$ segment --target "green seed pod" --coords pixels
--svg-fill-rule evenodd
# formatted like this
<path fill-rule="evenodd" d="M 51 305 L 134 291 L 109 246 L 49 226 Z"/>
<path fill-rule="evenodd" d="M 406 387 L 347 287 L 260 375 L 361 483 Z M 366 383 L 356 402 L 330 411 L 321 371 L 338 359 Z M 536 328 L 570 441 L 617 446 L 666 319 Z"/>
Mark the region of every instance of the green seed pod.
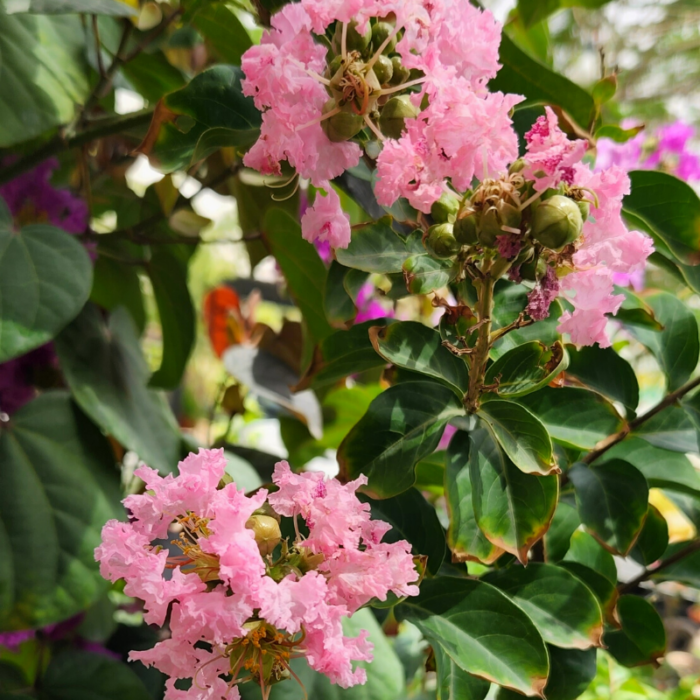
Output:
<path fill-rule="evenodd" d="M 390 83 L 393 75 L 393 67 L 392 62 L 386 55 L 380 55 L 374 65 L 373 70 L 380 84 L 383 85 Z"/>
<path fill-rule="evenodd" d="M 261 555 L 265 556 L 272 553 L 281 539 L 281 531 L 278 521 L 272 517 L 267 515 L 253 514 L 246 522 L 245 529 L 252 529 L 255 535 L 255 540 L 260 551 Z"/>
<path fill-rule="evenodd" d="M 357 29 L 357 24 L 354 20 L 347 25 L 346 40 L 346 47 L 347 51 L 357 51 L 362 53 L 369 48 L 372 38 L 372 30 L 368 24 L 363 34 L 359 33 Z M 342 35 L 343 23 L 337 22 L 332 42 L 332 47 L 335 54 L 342 54 Z"/>
<path fill-rule="evenodd" d="M 504 201 L 499 201 L 497 205 L 489 207 L 483 214 L 481 218 L 479 233 L 479 239 L 482 244 L 492 247 L 496 245 L 496 237 L 502 235 L 507 235 L 507 231 L 502 230 L 504 226 L 515 229 L 520 227 L 522 216 L 518 208 Z"/>
<path fill-rule="evenodd" d="M 587 200 L 581 200 L 576 202 L 577 206 L 578 206 L 581 213 L 582 219 L 584 222 L 589 218 L 590 214 L 591 203 Z"/>
<path fill-rule="evenodd" d="M 524 169 L 526 164 L 524 159 L 519 158 L 510 165 L 508 169 L 509 174 L 519 173 Z"/>
<path fill-rule="evenodd" d="M 324 132 L 332 142 L 344 142 L 354 137 L 364 127 L 364 122 L 361 116 L 347 111 L 342 111 L 333 116 L 322 121 L 321 126 Z M 326 114 L 337 107 L 336 102 L 331 99 L 326 102 L 323 109 L 323 113 Z"/>
<path fill-rule="evenodd" d="M 395 28 L 394 26 L 387 22 L 380 21 L 375 24 L 372 29 L 372 47 L 374 51 L 377 51 L 384 41 L 394 32 Z M 395 50 L 397 40 L 396 34 L 383 50 L 383 54 L 388 54 Z"/>
<path fill-rule="evenodd" d="M 536 265 L 534 258 L 520 266 L 520 275 L 523 280 L 532 281 L 541 278 L 545 275 L 547 264 L 543 258 L 538 258 Z"/>
<path fill-rule="evenodd" d="M 462 245 L 473 245 L 477 243 L 478 239 L 478 223 L 476 214 L 473 213 L 465 217 L 457 219 L 454 224 L 454 235 L 457 241 Z"/>
<path fill-rule="evenodd" d="M 460 250 L 460 245 L 453 234 L 453 227 L 451 224 L 443 223 L 430 227 L 426 243 L 428 248 L 436 257 L 443 258 L 448 258 L 454 256 Z"/>
<path fill-rule="evenodd" d="M 431 207 L 431 215 L 435 223 L 454 223 L 460 207 L 460 201 L 454 196 L 448 193 L 443 193 L 438 201 L 434 202 Z"/>
<path fill-rule="evenodd" d="M 577 239 L 581 234 L 583 223 L 581 212 L 576 202 L 562 195 L 555 195 L 545 201 L 541 202 L 533 208 L 532 219 L 532 237 L 546 247 L 556 251 L 560 250 Z"/>
<path fill-rule="evenodd" d="M 410 71 L 402 65 L 401 56 L 393 56 L 391 59 L 393 70 L 393 74 L 390 83 L 395 86 L 400 85 L 408 81 L 410 76 Z"/>
<path fill-rule="evenodd" d="M 338 55 L 333 58 L 326 70 L 326 77 L 329 79 L 333 77 L 343 65 L 343 61 L 342 56 Z"/>
<path fill-rule="evenodd" d="M 402 96 L 393 97 L 382 107 L 379 122 L 379 127 L 383 134 L 388 137 L 398 139 L 402 134 L 405 128 L 405 118 L 414 118 L 418 115 L 419 111 L 411 102 L 408 95 L 400 95 Z"/>

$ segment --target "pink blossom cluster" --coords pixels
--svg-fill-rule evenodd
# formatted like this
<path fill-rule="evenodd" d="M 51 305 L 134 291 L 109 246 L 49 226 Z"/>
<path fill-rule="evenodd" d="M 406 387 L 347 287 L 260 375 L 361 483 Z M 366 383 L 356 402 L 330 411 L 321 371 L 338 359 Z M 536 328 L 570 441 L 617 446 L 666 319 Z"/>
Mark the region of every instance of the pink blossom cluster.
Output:
<path fill-rule="evenodd" d="M 527 148 L 525 173 L 534 179 L 537 191 L 564 184 L 587 193 L 591 206 L 590 215 L 583 225 L 583 235 L 572 257 L 573 271 L 559 278 L 560 293 L 573 307 L 573 311 L 565 311 L 560 319 L 559 332 L 569 334 L 573 343 L 580 345 L 598 344 L 602 347 L 610 346 L 610 341 L 606 333 L 606 314 L 617 312 L 625 297 L 613 293 L 613 276 L 617 273 L 633 274 L 643 269 L 647 258 L 653 250 L 652 240 L 642 232 L 628 230 L 621 217 L 622 197 L 630 191 L 629 178 L 624 170 L 615 165 L 603 170 L 595 171 L 588 165 L 580 162 L 587 148 L 584 141 L 570 141 L 560 129 L 553 111 L 547 107 L 546 116 L 540 117 L 526 137 Z M 533 293 L 539 298 L 545 292 L 537 287 Z"/>
<path fill-rule="evenodd" d="M 110 521 L 104 526 L 101 545 L 95 551 L 102 575 L 112 581 L 125 579 L 125 594 L 144 600 L 146 623 L 163 626 L 167 619 L 171 636 L 147 651 L 132 652 L 130 658 L 158 668 L 168 676 L 166 696 L 168 700 L 239 698 L 237 683 L 251 679 L 265 686 L 288 667 L 289 656 L 304 654 L 310 666 L 344 688 L 366 681 L 365 669 L 352 667 L 354 661 L 371 661 L 372 646 L 364 632 L 354 639 L 343 636 L 341 621 L 374 598 L 384 600 L 390 590 L 399 596 L 417 595 L 417 576 L 408 542 L 381 543 L 390 525 L 370 518 L 369 506 L 360 502 L 355 492 L 366 480 L 362 478 L 344 485 L 314 473 L 294 474 L 286 461 L 277 464 L 272 478 L 277 490 L 269 494 L 264 488 L 248 497 L 231 482 L 222 486 L 226 461 L 222 450 L 200 450 L 179 464 L 179 476 L 160 477 L 156 471 L 142 465 L 135 473 L 145 482 L 146 493 L 127 497 L 124 503 L 131 517 L 129 522 Z M 309 533 L 306 539 L 299 536 L 276 562 L 269 552 L 263 556 L 249 519 L 262 508 L 277 515 L 304 519 Z M 184 554 L 175 556 L 155 543 L 166 538 L 174 522 L 182 528 L 179 545 Z M 179 690 L 176 679 L 193 679 L 189 690 Z"/>
<path fill-rule="evenodd" d="M 266 174 L 281 175 L 281 162 L 285 160 L 301 175 L 326 192 L 304 216 L 301 226 L 306 240 L 328 240 L 333 247 L 348 247 L 351 226 L 329 181 L 360 161 L 361 149 L 355 141 L 331 142 L 321 127 L 322 110 L 328 98 L 322 76 L 326 67 L 326 48 L 314 39 L 335 22 L 356 22 L 359 29 L 366 27 L 369 19 L 390 17 L 400 38 L 395 49 L 405 67 L 423 75 L 405 86 L 421 85 L 410 97 L 416 108 L 428 103 L 416 118 L 406 119 L 406 131 L 397 139 L 381 137 L 384 145 L 377 158 L 376 196 L 381 205 L 389 206 L 402 196 L 426 214 L 447 188 L 448 178 L 456 189 L 467 190 L 474 175 L 481 177 L 499 172 L 517 157 L 517 137 L 511 126 L 510 111 L 522 98 L 487 91 L 487 82 L 497 74 L 501 28 L 490 13 L 461 0 L 303 0 L 286 6 L 271 18 L 272 29 L 264 34 L 260 45 L 251 48 L 243 55 L 244 91 L 264 114 L 260 138 L 244 158 L 244 164 Z M 386 90 L 386 94 L 397 94 L 402 86 Z M 377 125 L 368 124 L 371 130 L 378 134 Z"/>

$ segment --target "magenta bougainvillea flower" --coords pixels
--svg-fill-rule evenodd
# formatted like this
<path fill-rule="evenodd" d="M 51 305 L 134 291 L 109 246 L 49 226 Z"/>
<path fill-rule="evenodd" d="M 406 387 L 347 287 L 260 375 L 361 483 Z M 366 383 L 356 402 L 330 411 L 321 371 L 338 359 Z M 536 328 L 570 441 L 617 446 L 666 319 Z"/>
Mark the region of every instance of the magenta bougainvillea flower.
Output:
<path fill-rule="evenodd" d="M 325 479 L 321 473 L 294 474 L 286 462 L 277 463 L 273 476 L 276 492 L 261 489 L 249 497 L 223 478 L 226 461 L 222 450 L 200 450 L 179 464 L 179 476 L 162 477 L 144 465 L 135 472 L 146 482 L 146 494 L 128 496 L 124 502 L 132 517 L 128 523 L 111 520 L 103 528 L 102 543 L 95 551 L 102 575 L 112 581 L 125 579 L 125 593 L 145 601 L 145 621 L 162 627 L 167 617 L 171 636 L 147 651 L 131 652 L 131 659 L 155 666 L 168 675 L 167 699 L 239 697 L 237 684 L 250 680 L 261 685 L 265 698 L 272 684 L 290 675 L 289 659 L 304 654 L 310 666 L 344 688 L 366 681 L 365 669 L 353 667 L 353 662 L 372 660 L 372 647 L 365 632 L 354 638 L 344 637 L 341 621 L 374 598 L 384 601 L 390 591 L 399 596 L 417 595 L 417 574 L 408 542 L 382 543 L 390 524 L 370 519 L 369 506 L 359 501 L 355 493 L 366 477 L 347 484 Z M 292 518 L 298 535 L 292 541 L 282 540 L 278 523 L 280 516 Z M 156 542 L 166 539 L 173 524 L 180 530 L 177 556 Z M 185 678 L 193 679 L 190 691 L 179 690 L 174 683 Z M 301 520 L 305 525 L 309 536 L 300 535 Z"/>

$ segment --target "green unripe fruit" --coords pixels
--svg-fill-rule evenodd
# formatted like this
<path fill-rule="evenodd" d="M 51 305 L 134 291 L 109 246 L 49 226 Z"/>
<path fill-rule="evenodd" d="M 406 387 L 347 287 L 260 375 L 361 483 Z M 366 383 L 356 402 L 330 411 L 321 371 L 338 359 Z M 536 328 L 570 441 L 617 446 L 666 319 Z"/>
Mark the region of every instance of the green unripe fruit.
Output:
<path fill-rule="evenodd" d="M 443 223 L 430 227 L 426 243 L 429 250 L 436 256 L 440 258 L 448 258 L 454 256 L 460 249 L 460 245 L 453 234 L 453 227 L 451 224 Z"/>
<path fill-rule="evenodd" d="M 281 539 L 281 530 L 278 522 L 273 516 L 258 514 L 253 514 L 246 522 L 245 528 L 253 531 L 255 535 L 255 539 L 262 557 L 272 553 Z"/>
<path fill-rule="evenodd" d="M 519 270 L 521 278 L 528 281 L 534 281 L 539 278 L 541 278 L 545 275 L 547 264 L 543 258 L 539 258 L 536 264 L 534 258 L 533 259 L 521 265 Z"/>
<path fill-rule="evenodd" d="M 555 195 L 545 201 L 541 202 L 533 209 L 532 218 L 532 234 L 533 238 L 549 249 L 557 251 L 576 240 L 582 232 L 583 221 L 581 212 L 576 202 L 562 195 Z"/>
<path fill-rule="evenodd" d="M 400 85 L 408 81 L 410 74 L 410 70 L 403 66 L 400 56 L 393 56 L 391 59 L 393 71 L 391 82 L 392 85 Z"/>
<path fill-rule="evenodd" d="M 462 245 L 473 245 L 477 243 L 478 239 L 478 231 L 477 218 L 475 214 L 469 214 L 471 215 L 456 220 L 454 224 L 454 235 L 457 241 Z"/>
<path fill-rule="evenodd" d="M 364 124 L 362 117 L 351 112 L 342 111 L 330 117 L 321 121 L 321 127 L 331 142 L 344 142 L 354 137 L 363 128 Z M 324 106 L 323 113 L 325 114 L 337 108 L 335 100 L 328 100 Z"/>
<path fill-rule="evenodd" d="M 525 168 L 526 164 L 524 159 L 520 158 L 513 162 L 508 169 L 508 174 L 512 174 L 521 172 Z"/>
<path fill-rule="evenodd" d="M 388 23 L 380 21 L 375 24 L 372 29 L 372 42 L 373 50 L 377 51 L 384 41 L 393 33 L 394 33 L 395 27 Z M 383 54 L 389 54 L 395 49 L 397 41 L 396 35 L 395 34 L 383 50 Z"/>
<path fill-rule="evenodd" d="M 374 65 L 373 70 L 380 84 L 383 85 L 390 83 L 393 75 L 393 67 L 392 62 L 386 55 L 380 55 Z"/>
<path fill-rule="evenodd" d="M 434 202 L 431 207 L 431 215 L 435 223 L 453 223 L 455 220 L 460 207 L 460 201 L 452 195 L 447 193 L 443 193 L 438 201 Z"/>
<path fill-rule="evenodd" d="M 518 208 L 504 201 L 499 201 L 497 205 L 489 207 L 483 214 L 481 218 L 479 230 L 479 239 L 482 244 L 491 247 L 496 246 L 496 236 L 507 235 L 508 231 L 503 230 L 504 226 L 514 229 L 519 229 L 521 223 L 522 217 L 521 213 Z"/>
<path fill-rule="evenodd" d="M 382 107 L 379 120 L 379 128 L 385 136 L 396 139 L 400 138 L 405 128 L 405 118 L 414 118 L 418 115 L 419 111 L 411 102 L 408 95 L 400 95 L 402 96 L 393 97 Z"/>
<path fill-rule="evenodd" d="M 326 74 L 329 79 L 336 74 L 343 64 L 342 56 L 338 55 L 333 58 L 333 60 L 328 65 Z"/>
<path fill-rule="evenodd" d="M 354 20 L 347 24 L 346 41 L 346 51 L 356 51 L 362 53 L 369 48 L 372 38 L 372 30 L 368 25 L 362 34 L 357 29 L 357 24 Z M 337 21 L 335 32 L 333 36 L 332 47 L 335 54 L 342 54 L 342 37 L 343 23 Z"/>
<path fill-rule="evenodd" d="M 585 222 L 590 215 L 590 211 L 591 205 L 589 201 L 586 200 L 576 201 L 576 203 L 581 213 L 582 219 Z"/>

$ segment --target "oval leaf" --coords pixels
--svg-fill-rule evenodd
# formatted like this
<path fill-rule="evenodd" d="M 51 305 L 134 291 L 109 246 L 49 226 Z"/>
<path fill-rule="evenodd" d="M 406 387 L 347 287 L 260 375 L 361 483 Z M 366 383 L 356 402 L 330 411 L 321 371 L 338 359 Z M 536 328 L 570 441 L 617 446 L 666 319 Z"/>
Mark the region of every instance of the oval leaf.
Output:
<path fill-rule="evenodd" d="M 336 259 L 344 266 L 372 273 L 402 273 L 402 265 L 411 253 L 407 247 L 406 240 L 397 234 L 390 226 L 391 219 L 387 217 L 369 225 L 353 230 L 351 241 L 347 249 L 336 249 Z"/>

